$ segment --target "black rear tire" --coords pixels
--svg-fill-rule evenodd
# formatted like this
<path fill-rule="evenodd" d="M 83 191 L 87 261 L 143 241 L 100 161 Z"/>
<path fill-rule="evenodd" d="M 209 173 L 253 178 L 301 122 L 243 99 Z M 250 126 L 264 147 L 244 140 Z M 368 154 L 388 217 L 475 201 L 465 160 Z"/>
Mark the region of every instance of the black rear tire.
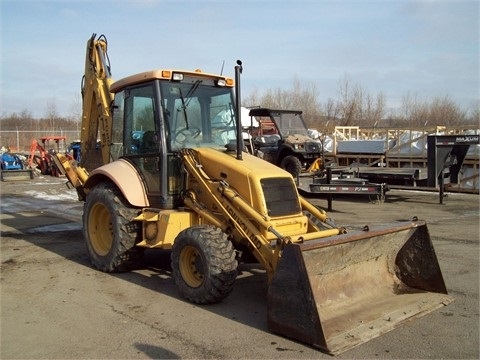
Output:
<path fill-rule="evenodd" d="M 209 225 L 198 225 L 183 230 L 176 238 L 172 247 L 171 261 L 172 265 L 172 275 L 182 295 L 189 301 L 200 304 L 216 303 L 227 297 L 231 292 L 238 273 L 236 256 L 233 245 L 219 228 Z"/>
<path fill-rule="evenodd" d="M 95 268 L 105 272 L 121 272 L 130 270 L 137 265 L 138 261 L 143 256 L 144 249 L 135 246 L 141 235 L 140 226 L 137 222 L 132 222 L 132 220 L 138 213 L 138 209 L 130 206 L 123 195 L 117 187 L 108 183 L 95 186 L 88 195 L 84 206 L 83 219 L 83 229 L 87 248 L 92 264 Z"/>

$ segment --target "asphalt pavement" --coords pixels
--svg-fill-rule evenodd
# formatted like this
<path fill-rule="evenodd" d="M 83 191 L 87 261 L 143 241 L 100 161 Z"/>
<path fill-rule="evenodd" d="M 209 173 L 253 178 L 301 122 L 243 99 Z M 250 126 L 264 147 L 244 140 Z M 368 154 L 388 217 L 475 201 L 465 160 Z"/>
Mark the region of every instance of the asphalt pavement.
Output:
<path fill-rule="evenodd" d="M 264 271 L 256 265 L 243 265 L 232 294 L 221 303 L 208 306 L 194 305 L 182 299 L 170 275 L 169 254 L 164 251 L 147 251 L 143 264 L 138 270 L 120 274 L 107 274 L 94 270 L 89 264 L 82 233 L 81 217 L 83 204 L 77 200 L 75 191 L 65 187 L 65 179 L 43 176 L 31 180 L 0 183 L 1 277 L 1 314 L 0 359 L 60 359 L 113 358 L 144 359 L 148 358 L 263 359 L 319 359 L 332 357 L 307 345 L 270 333 L 267 327 L 267 280 Z M 336 223 L 350 230 L 407 220 L 417 217 L 426 220 L 448 291 L 455 298 L 452 303 L 342 354 L 336 358 L 429 359 L 479 359 L 479 196 L 472 194 L 448 193 L 440 205 L 438 193 L 401 190 L 390 190 L 383 204 L 367 196 L 335 196 L 329 213 Z M 326 199 L 311 200 L 319 206 L 327 207 Z"/>

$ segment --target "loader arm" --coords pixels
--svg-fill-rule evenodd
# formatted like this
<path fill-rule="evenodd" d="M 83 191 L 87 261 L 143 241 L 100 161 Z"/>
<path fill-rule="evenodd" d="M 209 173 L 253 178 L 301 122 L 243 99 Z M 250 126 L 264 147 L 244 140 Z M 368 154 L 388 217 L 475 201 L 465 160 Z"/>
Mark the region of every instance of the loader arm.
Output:
<path fill-rule="evenodd" d="M 346 232 L 330 223 L 327 214 L 300 197 L 301 212 L 310 214 L 307 232 L 300 231 L 282 235 L 281 224 L 287 221 L 287 217 L 272 217 L 250 202 L 242 190 L 229 185 L 225 180 L 215 176 L 214 168 L 209 164 L 214 156 L 201 149 L 183 149 L 180 154 L 192 188 L 187 188 L 187 195 L 184 204 L 197 213 L 201 221 L 217 226 L 228 235 L 233 243 L 246 245 L 265 270 L 268 277 L 268 326 L 271 331 L 311 345 L 331 354 L 337 354 L 363 343 L 395 328 L 408 320 L 422 316 L 453 301 L 448 294 L 425 222 L 416 220 L 383 227 Z M 223 170 L 228 177 L 229 170 L 238 166 L 223 157 Z M 246 180 L 241 183 L 245 187 L 256 186 Z M 244 155 L 249 166 L 254 166 L 248 156 Z M 297 221 L 299 217 L 293 217 L 291 221 Z M 232 157 L 230 161 L 240 161 Z"/>
<path fill-rule="evenodd" d="M 344 229 L 333 227 L 327 224 L 328 219 L 325 213 L 313 207 L 304 209 L 313 213 L 316 218 L 325 223 L 326 230 L 313 229 L 314 231 L 293 236 L 284 236 L 272 226 L 271 218 L 261 214 L 255 209 L 234 189 L 225 181 L 210 178 L 202 169 L 202 165 L 198 163 L 195 157 L 195 151 L 190 149 L 182 149 L 181 154 L 185 170 L 192 177 L 201 185 L 202 192 L 211 194 L 215 209 L 218 209 L 222 216 L 220 217 L 198 202 L 192 190 L 187 191 L 188 196 L 184 200 L 186 205 L 207 221 L 219 227 L 233 238 L 236 243 L 248 243 L 248 248 L 266 271 L 270 282 L 272 278 L 284 248 L 289 243 L 300 243 L 311 240 L 331 237 L 342 233 Z M 272 233 L 275 237 L 274 242 L 266 238 L 264 233 Z M 303 209 L 306 203 L 301 201 Z"/>

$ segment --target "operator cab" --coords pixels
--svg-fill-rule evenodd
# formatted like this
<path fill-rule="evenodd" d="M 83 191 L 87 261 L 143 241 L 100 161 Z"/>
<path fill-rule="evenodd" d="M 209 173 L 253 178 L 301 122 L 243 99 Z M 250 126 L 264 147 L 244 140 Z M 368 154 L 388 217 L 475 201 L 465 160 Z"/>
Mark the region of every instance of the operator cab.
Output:
<path fill-rule="evenodd" d="M 198 70 L 193 72 L 164 70 L 156 70 L 127 77 L 112 84 L 111 91 L 115 94 L 113 115 L 111 156 L 114 161 L 121 157 L 131 162 L 142 176 L 147 189 L 147 195 L 152 206 L 160 208 L 174 208 L 183 187 L 183 176 L 178 152 L 183 148 L 209 147 L 224 151 L 228 145 L 236 142 L 236 122 L 232 79 L 215 75 L 206 74 Z"/>

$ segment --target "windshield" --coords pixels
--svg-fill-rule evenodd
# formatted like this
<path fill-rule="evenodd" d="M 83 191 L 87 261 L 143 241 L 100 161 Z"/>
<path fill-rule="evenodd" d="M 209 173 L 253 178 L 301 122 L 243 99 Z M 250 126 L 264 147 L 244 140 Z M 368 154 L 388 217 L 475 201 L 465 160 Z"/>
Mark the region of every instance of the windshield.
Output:
<path fill-rule="evenodd" d="M 302 117 L 299 113 L 272 113 L 272 115 L 282 136 L 285 137 L 289 135 L 303 135 L 308 136 L 308 132 Z"/>
<path fill-rule="evenodd" d="M 177 151 L 183 148 L 211 147 L 224 149 L 228 143 L 236 143 L 236 128 L 232 93 L 231 88 L 214 86 L 210 80 L 197 80 L 181 83 L 161 82 L 162 106 L 167 129 L 168 151 Z"/>

